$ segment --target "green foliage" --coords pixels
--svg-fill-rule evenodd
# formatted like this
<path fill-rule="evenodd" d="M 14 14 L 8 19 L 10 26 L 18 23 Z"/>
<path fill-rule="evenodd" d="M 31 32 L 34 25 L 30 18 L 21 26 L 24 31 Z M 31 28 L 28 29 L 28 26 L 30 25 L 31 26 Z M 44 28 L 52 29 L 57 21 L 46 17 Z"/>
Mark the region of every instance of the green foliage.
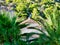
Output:
<path fill-rule="evenodd" d="M 37 9 L 35 8 L 33 8 L 32 17 L 32 18 L 37 19 L 38 16 L 39 18 L 39 14 Z"/>
<path fill-rule="evenodd" d="M 34 9 L 35 8 L 40 11 L 38 13 L 40 13 L 41 10 L 45 10 L 43 8 L 47 9 L 46 8 L 49 8 L 50 7 L 54 8 L 55 3 L 54 0 L 7 0 L 5 1 L 7 3 L 8 2 L 7 6 L 9 4 L 12 3 L 15 7 L 12 9 L 16 11 L 16 15 L 17 15 L 24 20 L 27 19 L 28 16 L 32 14 L 32 12 Z M 45 5 L 43 8 L 41 8 L 44 5 Z M 41 9 L 40 8 L 41 8 Z M 24 18 L 23 18 L 24 17 Z"/>
<path fill-rule="evenodd" d="M 21 25 L 17 22 L 16 21 L 16 17 L 15 16 L 12 18 L 10 17 L 11 15 L 5 13 L 1 14 L 3 13 L 0 13 L 0 43 L 3 43 L 5 45 L 20 45 L 25 43 L 21 43 L 24 41 L 20 41 L 20 36 L 21 38 L 20 34 L 21 36 L 20 31 L 20 29 L 24 27 L 26 27 L 27 26 L 23 24 Z M 21 27 L 22 25 L 23 27 Z"/>
<path fill-rule="evenodd" d="M 0 43 L 3 43 L 5 45 L 60 45 L 60 35 L 59 37 L 60 33 L 60 3 L 56 2 L 53 0 L 40 0 L 42 1 L 38 0 L 4 0 L 6 1 L 6 5 L 10 6 L 8 5 L 11 3 L 12 3 L 14 8 L 12 9 L 15 10 L 16 14 L 17 16 L 18 14 L 18 19 L 19 19 L 17 23 L 16 18 L 17 17 L 12 17 L 12 15 L 6 14 L 1 12 L 0 15 Z M 42 32 L 42 34 L 35 33 L 37 34 L 40 36 L 38 39 L 33 39 L 33 41 L 29 40 L 29 36 L 30 37 L 34 34 L 36 34 L 32 32 L 33 33 L 28 33 L 21 35 L 20 33 L 20 29 L 25 27 L 28 25 L 22 24 L 23 25 L 19 24 L 19 23 L 26 19 L 28 19 L 26 18 L 30 15 L 32 15 L 31 18 L 35 20 L 38 24 L 42 25 L 45 30 L 45 32 L 46 30 L 48 34 L 47 34 L 39 29 L 38 29 L 34 27 L 30 28 L 31 30 L 32 28 L 35 29 L 40 30 L 38 31 Z M 22 37 L 20 36 L 26 36 L 26 41 L 22 40 L 21 41 Z M 45 20 L 44 17 L 42 18 L 43 17 L 39 15 L 43 15 L 39 13 L 43 12 L 45 17 L 47 18 Z"/>
<path fill-rule="evenodd" d="M 46 11 L 44 11 L 45 16 L 46 16 L 47 20 L 46 20 L 42 18 L 41 15 L 40 18 L 42 20 L 42 22 L 39 22 L 38 20 L 35 21 L 39 22 L 40 25 L 42 25 L 44 27 L 45 31 L 47 31 L 48 35 L 47 35 L 44 32 L 42 32 L 43 34 L 40 34 L 39 43 L 40 43 L 40 45 L 60 45 L 60 36 L 59 35 L 60 35 L 60 18 L 59 17 L 60 17 L 60 10 L 57 9 L 57 7 L 56 7 L 53 9 L 53 12 L 50 12 L 50 10 L 47 9 Z M 57 6 L 55 5 L 55 6 Z M 43 22 L 43 23 L 42 23 Z"/>
<path fill-rule="evenodd" d="M 16 21 L 16 17 L 14 17 L 11 19 L 9 15 L 4 14 L 6 13 L 1 14 L 0 12 L 0 43 L 3 43 L 7 42 L 11 43 L 15 41 L 19 41 L 18 40 L 19 37 L 17 37 L 21 34 L 19 34 L 20 32 L 19 27 Z M 8 44 L 7 43 L 7 45 L 8 45 Z"/>

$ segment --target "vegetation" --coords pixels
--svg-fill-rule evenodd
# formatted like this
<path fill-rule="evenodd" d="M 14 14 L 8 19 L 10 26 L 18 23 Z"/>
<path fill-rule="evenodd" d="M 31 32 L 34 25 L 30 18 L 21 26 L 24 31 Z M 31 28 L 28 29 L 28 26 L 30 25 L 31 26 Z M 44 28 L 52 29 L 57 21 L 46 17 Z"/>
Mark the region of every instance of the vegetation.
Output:
<path fill-rule="evenodd" d="M 44 13 L 47 19 L 47 20 L 41 17 L 40 18 L 41 21 L 36 20 L 38 23 L 44 27 L 45 31 L 47 31 L 47 34 L 49 35 L 47 35 L 42 31 L 43 34 L 40 34 L 40 36 L 39 41 L 40 45 L 60 45 L 60 39 L 59 41 L 60 37 L 59 34 L 60 36 L 60 18 L 59 20 L 60 14 L 60 9 L 59 11 L 56 7 L 52 10 L 52 14 L 50 11 L 51 10 L 45 10 Z M 38 19 L 38 18 L 37 17 L 37 19 Z"/>
<path fill-rule="evenodd" d="M 12 15 L 6 12 L 3 13 L 3 12 L 4 11 L 0 12 L 0 45 L 60 45 L 60 35 L 59 37 L 60 33 L 60 1 L 54 0 L 5 0 L 3 3 L 2 1 L 0 5 L 3 5 L 7 7 L 11 7 L 7 10 L 11 10 L 10 9 L 14 11 L 15 11 L 15 15 Z M 44 27 L 42 28 L 45 30 L 41 30 L 35 27 L 30 27 L 31 30 L 32 28 L 40 31 L 41 32 L 43 33 L 41 34 L 35 33 L 31 32 L 33 33 L 29 33 L 21 34 L 21 31 L 20 30 L 28 25 L 24 24 L 21 24 L 21 22 L 29 18 L 29 17 L 34 20 L 40 25 Z M 40 35 L 39 36 L 39 38 L 31 40 L 29 40 L 29 36 L 30 37 L 34 34 Z M 26 41 L 24 40 L 22 40 L 22 36 L 26 36 Z M 43 32 L 45 31 L 48 33 Z"/>
<path fill-rule="evenodd" d="M 20 43 L 23 41 L 20 42 L 20 39 L 21 35 L 20 37 L 21 33 L 20 35 L 20 29 L 26 27 L 24 26 L 28 26 L 24 24 L 20 25 L 17 21 L 16 22 L 17 16 L 13 16 L 13 18 L 10 14 L 9 16 L 9 13 L 5 13 L 7 12 L 3 13 L 0 13 L 0 45 L 3 45 L 1 44 L 6 45 L 18 45 L 16 44 L 21 45 Z M 22 26 L 24 27 L 21 27 Z"/>

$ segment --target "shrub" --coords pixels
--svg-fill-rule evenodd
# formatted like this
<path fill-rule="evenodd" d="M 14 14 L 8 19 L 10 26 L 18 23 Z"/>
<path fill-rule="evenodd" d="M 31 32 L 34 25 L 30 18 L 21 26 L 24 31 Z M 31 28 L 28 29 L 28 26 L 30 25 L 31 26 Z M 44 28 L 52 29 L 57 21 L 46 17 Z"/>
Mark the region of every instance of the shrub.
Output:
<path fill-rule="evenodd" d="M 45 19 L 40 16 L 40 19 L 39 20 L 36 20 L 39 24 L 42 25 L 46 32 L 47 31 L 47 33 L 48 35 L 46 35 L 47 34 L 42 31 L 43 34 L 40 34 L 40 38 L 39 38 L 38 43 L 39 43 L 39 45 L 60 45 L 60 36 L 59 35 L 60 35 L 60 10 L 57 9 L 57 7 L 54 8 L 53 10 L 50 9 L 50 10 L 48 9 L 44 11 L 44 13 L 47 19 Z M 50 12 L 51 10 L 52 12 Z M 41 20 L 40 22 L 39 20 Z M 56 5 L 55 5 L 56 6 Z M 37 18 L 38 19 L 38 18 Z"/>
<path fill-rule="evenodd" d="M 16 17 L 15 16 L 11 17 L 10 18 L 11 15 L 4 13 L 0 13 L 0 43 L 3 43 L 5 45 L 13 45 L 11 44 L 16 45 L 17 43 L 15 42 L 18 42 L 20 33 L 20 29 L 19 26 L 16 21 Z"/>

